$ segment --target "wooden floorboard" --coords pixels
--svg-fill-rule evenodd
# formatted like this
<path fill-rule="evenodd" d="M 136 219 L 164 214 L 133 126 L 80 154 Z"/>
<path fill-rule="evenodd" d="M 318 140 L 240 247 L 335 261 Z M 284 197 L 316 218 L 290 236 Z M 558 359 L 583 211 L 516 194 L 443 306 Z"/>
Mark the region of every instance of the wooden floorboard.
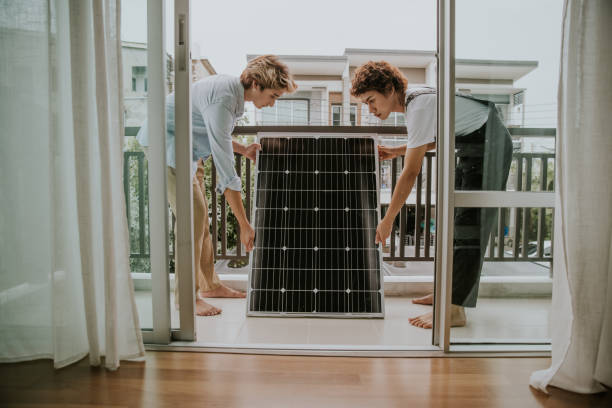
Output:
<path fill-rule="evenodd" d="M 591 406 L 612 407 L 612 393 L 584 396 L 552 388 L 549 396 L 531 389 L 527 384 L 532 371 L 546 367 L 551 363 L 549 358 L 364 358 L 277 356 L 174 352 L 147 352 L 145 362 L 123 362 L 119 370 L 113 372 L 89 366 L 87 359 L 60 370 L 53 370 L 51 362 L 43 360 L 17 364 L 0 364 L 0 407 L 240 407 L 305 407 L 312 408 L 335 407 L 418 407 L 425 406 L 458 407 L 568 407 Z"/>

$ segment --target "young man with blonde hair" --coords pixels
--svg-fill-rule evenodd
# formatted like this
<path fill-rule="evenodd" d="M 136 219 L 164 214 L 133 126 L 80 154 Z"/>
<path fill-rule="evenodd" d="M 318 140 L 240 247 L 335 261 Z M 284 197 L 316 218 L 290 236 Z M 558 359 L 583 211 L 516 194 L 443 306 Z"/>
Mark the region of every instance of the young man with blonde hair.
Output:
<path fill-rule="evenodd" d="M 285 93 L 292 93 L 297 87 L 285 65 L 272 55 L 264 55 L 250 61 L 239 78 L 226 75 L 216 75 L 208 77 L 194 83 L 191 90 L 192 116 L 193 178 L 194 256 L 196 291 L 196 315 L 209 316 L 221 313 L 220 309 L 207 303 L 203 298 L 226 297 L 245 297 L 244 293 L 232 289 L 221 283 L 214 267 L 215 250 L 209 229 L 208 206 L 204 189 L 204 161 L 211 155 L 217 172 L 216 192 L 224 195 L 240 226 L 240 240 L 248 252 L 252 250 L 255 232 L 248 220 L 242 203 L 241 190 L 241 179 L 235 169 L 234 151 L 254 161 L 261 146 L 255 143 L 245 146 L 232 140 L 232 131 L 237 120 L 244 114 L 244 102 L 251 102 L 258 108 L 273 106 L 276 100 Z M 174 93 L 166 98 L 167 124 L 167 135 L 166 139 L 168 200 L 172 210 L 176 216 L 176 184 L 174 130 Z M 145 124 L 136 136 L 141 145 L 148 146 L 148 136 Z M 175 279 L 175 303 L 178 308 L 178 283 Z"/>
<path fill-rule="evenodd" d="M 376 242 L 384 242 L 390 236 L 393 223 L 411 191 L 421 168 L 423 157 L 428 150 L 435 149 L 437 132 L 437 95 L 435 89 L 426 87 L 409 89 L 407 81 L 398 68 L 384 61 L 375 62 L 371 61 L 356 69 L 350 92 L 368 106 L 371 113 L 383 121 L 393 112 L 404 112 L 407 131 L 407 144 L 399 147 L 378 146 L 381 160 L 391 159 L 405 154 L 405 166 L 395 188 L 387 213 L 378 226 L 376 232 Z M 464 95 L 457 95 L 455 99 L 455 127 L 457 164 L 455 174 L 455 190 L 505 190 L 512 154 L 512 142 L 508 131 L 504 125 L 494 104 Z M 482 264 L 489 236 L 497 217 L 496 209 L 459 208 L 455 209 L 454 259 L 453 264 L 451 326 L 464 326 L 466 321 L 464 307 L 475 307 Z M 430 329 L 433 324 L 433 313 L 427 313 L 408 320 L 412 325 Z M 433 304 L 433 295 L 412 300 L 414 304 Z"/>

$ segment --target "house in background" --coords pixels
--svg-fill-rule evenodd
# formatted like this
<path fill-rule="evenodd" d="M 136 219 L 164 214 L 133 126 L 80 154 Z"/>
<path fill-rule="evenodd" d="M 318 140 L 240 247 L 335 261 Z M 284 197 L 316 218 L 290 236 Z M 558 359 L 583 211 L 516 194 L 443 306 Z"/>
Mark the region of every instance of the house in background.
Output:
<path fill-rule="evenodd" d="M 139 127 L 146 117 L 147 108 L 146 105 L 146 97 L 148 90 L 147 65 L 147 44 L 143 43 L 122 41 L 122 69 L 123 73 L 122 78 L 124 101 L 124 117 L 125 127 Z"/>
<path fill-rule="evenodd" d="M 129 129 L 135 129 L 141 126 L 146 117 L 146 105 L 148 90 L 147 61 L 147 44 L 143 43 L 123 41 L 122 44 L 123 87 L 124 103 L 124 117 L 125 127 Z M 214 68 L 208 59 L 204 58 L 194 58 L 192 61 L 192 81 L 195 82 L 205 77 L 217 74 Z M 166 55 L 166 75 L 167 93 L 174 92 L 174 66 L 173 57 L 169 54 Z"/>
<path fill-rule="evenodd" d="M 280 59 L 287 64 L 298 85 L 298 91 L 278 100 L 274 107 L 255 111 L 255 125 L 274 125 L 373 126 L 382 125 L 399 126 L 405 123 L 402 113 L 394 113 L 383 122 L 369 113 L 367 107 L 350 95 L 350 84 L 356 68 L 369 60 L 384 60 L 398 67 L 407 78 L 410 86 L 436 86 L 436 55 L 433 51 L 355 49 L 345 49 L 344 54 L 340 56 L 292 55 L 280 55 Z M 476 60 L 458 59 L 456 63 L 456 90 L 496 103 L 508 126 L 522 126 L 524 122 L 525 89 L 516 87 L 516 81 L 535 69 L 538 65 L 538 61 L 526 61 Z M 259 55 L 247 55 L 248 62 Z"/>

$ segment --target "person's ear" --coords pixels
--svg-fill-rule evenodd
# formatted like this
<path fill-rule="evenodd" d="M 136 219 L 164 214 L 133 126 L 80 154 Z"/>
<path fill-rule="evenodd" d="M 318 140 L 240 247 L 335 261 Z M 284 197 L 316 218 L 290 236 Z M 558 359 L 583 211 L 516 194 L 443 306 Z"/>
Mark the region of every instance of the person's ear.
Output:
<path fill-rule="evenodd" d="M 384 88 L 380 91 L 379 91 L 384 97 L 388 97 L 393 94 L 394 89 L 393 85 L 391 83 L 387 83 Z"/>

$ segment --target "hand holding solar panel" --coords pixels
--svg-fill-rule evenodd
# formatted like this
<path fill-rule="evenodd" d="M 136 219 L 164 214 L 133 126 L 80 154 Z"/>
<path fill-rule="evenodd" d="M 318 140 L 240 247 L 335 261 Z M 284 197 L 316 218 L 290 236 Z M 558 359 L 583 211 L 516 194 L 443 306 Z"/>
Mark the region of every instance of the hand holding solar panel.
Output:
<path fill-rule="evenodd" d="M 313 315 L 353 317 L 373 316 L 383 317 L 383 305 L 379 251 L 374 241 L 376 228 L 379 219 L 376 146 L 373 137 L 288 137 L 269 136 L 260 138 L 263 150 L 259 152 L 256 183 L 255 220 L 256 236 L 249 278 L 248 315 Z"/>
<path fill-rule="evenodd" d="M 398 148 L 387 146 L 379 145 L 378 148 L 379 160 L 390 160 L 402 154 L 396 149 Z"/>
<path fill-rule="evenodd" d="M 255 163 L 256 163 L 257 153 L 261 149 L 261 145 L 257 143 L 253 143 L 247 146 L 246 146 L 244 154 L 247 158 Z"/>

